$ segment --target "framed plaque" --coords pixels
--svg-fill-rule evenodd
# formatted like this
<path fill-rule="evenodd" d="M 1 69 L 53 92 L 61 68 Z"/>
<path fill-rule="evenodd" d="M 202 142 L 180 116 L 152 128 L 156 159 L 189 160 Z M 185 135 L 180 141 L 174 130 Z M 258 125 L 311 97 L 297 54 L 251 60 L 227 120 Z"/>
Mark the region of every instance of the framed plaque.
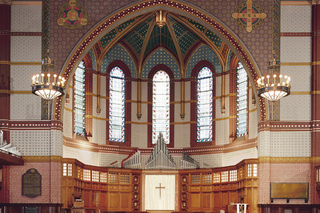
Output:
<path fill-rule="evenodd" d="M 42 177 L 41 175 L 36 169 L 32 168 L 28 170 L 27 171 L 27 172 L 22 175 L 22 195 L 32 198 L 36 197 L 41 195 L 41 183 Z"/>

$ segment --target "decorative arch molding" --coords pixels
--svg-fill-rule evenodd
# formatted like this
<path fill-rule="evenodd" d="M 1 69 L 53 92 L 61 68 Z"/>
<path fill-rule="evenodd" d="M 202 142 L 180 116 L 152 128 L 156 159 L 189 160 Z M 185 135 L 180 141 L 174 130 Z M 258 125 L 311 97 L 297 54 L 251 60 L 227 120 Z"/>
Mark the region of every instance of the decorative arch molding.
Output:
<path fill-rule="evenodd" d="M 75 70 L 80 61 L 96 42 L 104 35 L 118 25 L 126 21 L 135 16 L 143 14 L 161 9 L 166 10 L 189 17 L 206 26 L 211 30 L 221 36 L 221 37 L 231 48 L 245 67 L 249 75 L 252 85 L 256 85 L 256 79 L 260 76 L 260 72 L 256 63 L 246 47 L 240 40 L 237 35 L 215 17 L 202 9 L 190 4 L 176 0 L 145 0 L 137 3 L 134 3 L 119 10 L 108 16 L 92 28 L 75 47 L 62 68 L 61 73 L 67 80 L 67 85 L 69 84 L 70 78 Z M 53 113 L 56 120 L 61 120 L 62 118 L 63 103 L 64 99 L 60 97 L 55 100 Z M 266 105 L 265 100 L 256 98 L 259 100 L 259 108 L 258 112 L 260 119 L 260 123 L 266 119 Z M 256 86 L 254 90 L 256 91 Z"/>

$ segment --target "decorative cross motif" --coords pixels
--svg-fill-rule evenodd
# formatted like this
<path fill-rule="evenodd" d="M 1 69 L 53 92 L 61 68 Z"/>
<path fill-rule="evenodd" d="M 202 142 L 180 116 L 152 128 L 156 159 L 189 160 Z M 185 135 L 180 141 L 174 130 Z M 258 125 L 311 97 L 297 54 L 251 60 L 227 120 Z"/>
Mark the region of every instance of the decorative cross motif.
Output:
<path fill-rule="evenodd" d="M 161 183 L 159 183 L 160 186 L 158 187 L 156 187 L 154 188 L 159 189 L 160 197 L 161 199 L 161 189 L 165 189 L 165 187 L 161 187 L 161 185 Z"/>
<path fill-rule="evenodd" d="M 252 0 L 247 0 L 246 7 L 240 8 L 240 10 L 239 11 L 232 14 L 232 17 L 236 19 L 241 19 L 242 23 L 243 21 L 245 25 L 246 23 L 246 30 L 249 32 L 251 32 L 253 28 L 253 24 L 258 21 L 258 22 L 263 20 L 267 16 L 265 13 L 261 13 L 253 8 L 253 4 Z"/>

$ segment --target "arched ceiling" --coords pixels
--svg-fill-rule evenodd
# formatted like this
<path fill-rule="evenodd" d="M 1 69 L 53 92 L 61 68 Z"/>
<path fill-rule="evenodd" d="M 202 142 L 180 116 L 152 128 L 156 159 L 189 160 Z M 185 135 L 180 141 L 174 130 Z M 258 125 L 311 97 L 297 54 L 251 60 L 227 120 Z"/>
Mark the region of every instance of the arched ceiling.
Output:
<path fill-rule="evenodd" d="M 203 44 L 208 45 L 217 56 L 220 66 L 225 67 L 227 60 L 227 55 L 229 51 L 229 47 L 225 44 L 221 38 L 202 25 L 189 18 L 171 13 L 165 12 L 166 16 L 166 22 L 164 26 L 159 27 L 156 22 L 156 13 L 153 12 L 145 15 L 136 17 L 118 26 L 105 35 L 93 48 L 94 49 L 96 61 L 101 64 L 106 54 L 111 48 L 117 44 L 121 44 L 131 56 L 135 64 L 137 72 L 137 77 L 141 76 L 143 67 L 147 60 L 157 49 L 162 48 L 169 52 L 176 61 L 181 73 L 181 77 L 185 76 L 188 63 L 195 51 Z"/>

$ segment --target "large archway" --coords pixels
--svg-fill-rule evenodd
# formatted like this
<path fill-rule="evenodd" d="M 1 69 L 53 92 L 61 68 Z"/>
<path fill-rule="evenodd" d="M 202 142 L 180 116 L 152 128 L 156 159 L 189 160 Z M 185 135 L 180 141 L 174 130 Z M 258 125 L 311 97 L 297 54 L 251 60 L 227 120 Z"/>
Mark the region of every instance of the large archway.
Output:
<path fill-rule="evenodd" d="M 207 27 L 214 32 L 229 45 L 231 49 L 237 56 L 242 63 L 246 68 L 250 80 L 252 85 L 256 85 L 255 80 L 261 75 L 258 67 L 250 53 L 243 43 L 239 39 L 234 32 L 233 32 L 226 26 L 213 16 L 198 8 L 187 3 L 174 0 L 171 1 L 167 0 L 155 0 L 153 1 L 144 1 L 130 5 L 108 16 L 90 30 L 77 45 L 76 45 L 64 64 L 61 73 L 67 80 L 69 83 L 69 77 L 72 75 L 80 61 L 95 43 L 107 33 L 117 26 L 134 17 L 140 15 L 161 9 L 173 12 L 193 19 Z M 61 120 L 61 117 L 63 109 L 63 98 L 58 98 L 55 102 L 53 111 L 55 119 Z M 266 119 L 266 112 L 265 101 L 261 99 L 257 98 L 256 88 L 254 86 L 255 96 L 259 101 L 258 108 L 259 120 L 262 121 Z"/>

